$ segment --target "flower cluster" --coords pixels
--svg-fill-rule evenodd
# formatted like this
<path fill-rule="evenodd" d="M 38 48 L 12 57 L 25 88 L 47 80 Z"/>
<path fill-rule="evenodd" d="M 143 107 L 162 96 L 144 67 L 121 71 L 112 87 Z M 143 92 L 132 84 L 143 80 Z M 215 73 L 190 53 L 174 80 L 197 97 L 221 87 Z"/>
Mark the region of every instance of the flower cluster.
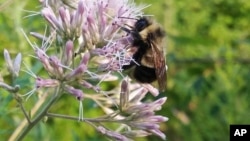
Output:
<path fill-rule="evenodd" d="M 157 111 L 161 109 L 161 107 L 165 102 L 167 98 L 165 97 L 159 99 L 153 102 L 142 102 L 142 100 L 148 92 L 148 90 L 147 89 L 142 87 L 138 87 L 138 85 L 130 84 L 130 86 L 128 80 L 123 80 L 121 85 L 119 109 L 119 114 L 115 114 L 114 115 L 115 111 L 110 112 L 112 116 L 108 117 L 113 120 L 115 120 L 116 119 L 118 123 L 123 123 L 124 125 L 121 130 L 121 127 L 119 133 L 117 132 L 107 130 L 103 127 L 98 127 L 99 130 L 101 130 L 101 133 L 105 134 L 109 137 L 116 140 L 124 140 L 125 137 L 127 141 L 128 140 L 132 139 L 130 138 L 147 136 L 153 134 L 158 136 L 164 139 L 166 138 L 164 134 L 159 130 L 159 123 L 164 122 L 168 120 L 168 118 L 160 115 L 155 115 L 155 111 Z M 131 92 L 129 91 L 132 90 Z"/>
<path fill-rule="evenodd" d="M 144 7 L 136 7 L 135 4 L 127 0 L 123 0 L 118 3 L 114 0 L 98 0 L 94 1 L 90 0 L 80 0 L 77 4 L 70 2 L 65 5 L 65 1 L 60 3 L 56 1 L 41 1 L 45 7 L 41 11 L 42 16 L 46 19 L 52 28 L 49 37 L 41 36 L 44 43 L 41 47 L 30 43 L 34 50 L 37 58 L 39 59 L 52 79 L 44 81 L 39 77 L 34 77 L 39 80 L 36 84 L 36 88 L 45 87 L 49 87 L 48 84 L 52 84 L 56 87 L 55 82 L 65 82 L 63 83 L 67 88 L 78 89 L 74 86 L 79 84 L 79 82 L 85 82 L 90 85 L 88 88 L 94 88 L 96 91 L 98 86 L 93 86 L 85 79 L 95 79 L 100 81 L 99 84 L 107 78 L 110 73 L 103 74 L 103 72 L 122 72 L 122 66 L 130 63 L 133 59 L 130 54 L 127 53 L 127 49 L 132 40 L 130 36 L 120 30 L 121 26 L 133 24 L 138 16 L 142 16 L 141 9 Z M 57 42 L 61 42 L 62 46 L 59 54 L 48 54 L 47 51 L 49 50 L 51 43 L 55 41 Z M 78 98 L 80 93 L 66 89 L 70 93 L 74 95 Z M 92 71 L 88 65 L 88 64 L 99 66 Z M 38 37 L 37 32 L 32 34 Z M 43 84 L 40 82 L 46 82 Z"/>
<path fill-rule="evenodd" d="M 166 99 L 165 97 L 152 102 L 145 103 L 141 101 L 147 93 L 151 92 L 157 95 L 158 93 L 153 87 L 144 87 L 137 83 L 132 84 L 128 79 L 122 78 L 121 88 L 110 91 L 104 91 L 98 85 L 115 77 L 117 81 L 121 80 L 116 75 L 124 77 L 122 73 L 122 66 L 130 64 L 131 61 L 134 61 L 131 54 L 128 50 L 133 40 L 132 36 L 121 29 L 121 27 L 134 24 L 138 18 L 142 16 L 141 10 L 146 7 L 141 6 L 137 6 L 129 0 L 96 0 L 75 0 L 71 1 L 67 0 L 41 0 L 43 7 L 40 13 L 48 23 L 50 27 L 50 31 L 48 35 L 44 34 L 32 33 L 32 35 L 41 39 L 43 43 L 41 46 L 31 43 L 25 34 L 26 38 L 32 47 L 35 53 L 35 58 L 39 60 L 48 74 L 49 79 L 38 76 L 29 70 L 26 72 L 32 75 L 36 80 L 34 89 L 25 95 L 28 98 L 40 88 L 54 88 L 59 89 L 60 93 L 55 94 L 55 98 L 64 93 L 68 93 L 74 96 L 80 103 L 80 114 L 83 113 L 81 102 L 85 99 L 90 99 L 95 101 L 104 111 L 107 115 L 103 117 L 92 119 L 86 119 L 81 115 L 78 121 L 86 121 L 92 125 L 101 133 L 114 140 L 132 140 L 132 138 L 145 136 L 153 134 L 165 139 L 165 135 L 159 130 L 159 123 L 167 121 L 167 117 L 155 115 L 155 111 L 160 110 L 161 106 L 165 103 Z M 120 131 L 115 130 L 103 126 L 100 122 L 111 121 L 121 124 Z M 53 114 L 48 114 L 48 110 L 43 114 L 53 118 Z M 92 89 L 94 93 L 88 93 L 84 91 L 87 89 Z M 57 52 L 52 52 L 56 49 L 51 48 L 56 48 Z"/>

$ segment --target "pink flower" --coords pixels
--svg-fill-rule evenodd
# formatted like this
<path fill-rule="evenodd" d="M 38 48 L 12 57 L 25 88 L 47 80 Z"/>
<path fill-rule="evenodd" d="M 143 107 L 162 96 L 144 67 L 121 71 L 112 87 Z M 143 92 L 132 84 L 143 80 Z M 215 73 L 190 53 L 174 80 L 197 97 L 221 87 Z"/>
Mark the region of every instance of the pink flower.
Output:
<path fill-rule="evenodd" d="M 133 140 L 130 138 L 146 136 L 153 134 L 165 139 L 165 135 L 159 130 L 161 123 L 167 121 L 169 118 L 159 115 L 154 112 L 160 110 L 162 106 L 166 101 L 166 97 L 150 102 L 144 102 L 143 99 L 147 93 L 151 93 L 155 96 L 159 94 L 158 90 L 149 85 L 145 85 L 131 84 L 128 79 L 123 79 L 119 93 L 119 89 L 113 89 L 109 91 L 103 91 L 99 84 L 114 78 L 118 83 L 119 77 L 125 77 L 122 73 L 124 65 L 128 65 L 133 61 L 136 63 L 132 57 L 134 52 L 131 48 L 131 44 L 133 41 L 133 37 L 124 31 L 124 26 L 133 25 L 142 14 L 143 7 L 138 7 L 129 0 L 81 0 L 71 1 L 41 0 L 43 6 L 41 13 L 50 26 L 51 31 L 48 37 L 33 33 L 32 34 L 42 39 L 43 43 L 41 47 L 30 43 L 35 52 L 35 56 L 42 64 L 48 74 L 48 78 L 40 77 L 33 75 L 36 80 L 35 85 L 35 89 L 25 95 L 29 97 L 39 88 L 61 88 L 60 94 L 67 93 L 75 97 L 80 101 L 79 112 L 80 121 L 86 121 L 93 126 L 96 130 L 105 135 L 109 138 L 117 140 Z M 83 118 L 82 99 L 86 100 L 90 99 L 105 111 L 107 115 L 92 120 Z M 121 125 L 119 129 L 124 129 L 117 131 L 101 125 L 102 122 L 114 122 Z M 10 69 L 12 68 L 9 57 L 6 55 Z M 120 74 L 118 76 L 113 74 Z M 51 48 L 56 47 L 56 49 Z"/>

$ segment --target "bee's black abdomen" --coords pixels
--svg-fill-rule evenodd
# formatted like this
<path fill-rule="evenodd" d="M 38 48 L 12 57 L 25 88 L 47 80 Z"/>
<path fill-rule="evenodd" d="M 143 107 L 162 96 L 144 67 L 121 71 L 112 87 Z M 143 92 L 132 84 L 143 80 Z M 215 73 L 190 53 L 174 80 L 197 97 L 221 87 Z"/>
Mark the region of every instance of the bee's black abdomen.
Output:
<path fill-rule="evenodd" d="M 136 66 L 135 70 L 134 71 L 133 77 L 137 80 L 142 83 L 150 83 L 156 80 L 157 79 L 156 77 L 155 70 L 154 68 L 150 68 L 145 66 Z"/>

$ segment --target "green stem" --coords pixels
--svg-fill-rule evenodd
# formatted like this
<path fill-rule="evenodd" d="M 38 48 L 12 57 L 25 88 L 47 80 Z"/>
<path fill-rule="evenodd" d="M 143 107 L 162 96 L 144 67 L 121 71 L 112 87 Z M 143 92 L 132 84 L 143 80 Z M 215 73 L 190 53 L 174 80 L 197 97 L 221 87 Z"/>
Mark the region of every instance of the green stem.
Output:
<path fill-rule="evenodd" d="M 25 109 L 22 103 L 20 101 L 19 105 L 23 113 L 29 124 L 31 124 L 30 118 L 29 117 L 26 111 L 25 110 Z"/>
<path fill-rule="evenodd" d="M 3 88 L 9 91 L 14 93 L 18 92 L 19 88 L 19 85 L 11 86 L 5 83 L 0 81 L 0 88 Z"/>
<path fill-rule="evenodd" d="M 54 102 L 58 100 L 61 95 L 60 93 L 61 89 L 61 86 L 60 86 L 56 89 L 56 93 L 54 95 L 47 104 L 36 117 L 37 118 L 33 118 L 35 119 L 29 123 L 31 124 L 28 124 L 28 125 L 20 134 L 16 139 L 17 140 L 22 140 L 33 127 L 41 121 L 41 118 L 42 120 L 50 108 L 54 103 Z"/>
<path fill-rule="evenodd" d="M 92 122 L 123 122 L 127 120 L 115 120 L 111 118 L 105 118 L 99 117 L 101 118 L 82 118 L 80 121 L 87 122 L 85 121 Z M 45 114 L 49 117 L 59 118 L 64 119 L 73 120 L 77 120 L 79 121 L 79 118 L 77 117 L 65 115 L 59 114 L 49 113 Z"/>

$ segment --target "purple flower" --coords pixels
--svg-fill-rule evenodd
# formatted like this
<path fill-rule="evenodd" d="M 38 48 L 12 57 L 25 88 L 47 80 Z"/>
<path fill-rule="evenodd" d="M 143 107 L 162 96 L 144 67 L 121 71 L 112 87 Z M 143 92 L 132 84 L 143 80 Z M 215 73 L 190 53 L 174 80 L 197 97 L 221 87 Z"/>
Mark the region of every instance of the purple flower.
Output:
<path fill-rule="evenodd" d="M 137 137 L 136 131 L 140 132 L 144 132 L 145 137 L 146 136 L 152 134 L 154 134 L 164 139 L 166 138 L 164 134 L 158 129 L 160 128 L 159 124 L 168 120 L 168 118 L 160 115 L 155 115 L 155 111 L 156 111 L 160 110 L 162 105 L 166 102 L 167 97 L 164 97 L 152 102 L 142 102 L 142 99 L 145 95 L 145 91 L 143 91 L 140 87 L 137 91 L 136 89 L 129 93 L 130 90 L 128 86 L 128 81 L 123 80 L 121 85 L 120 100 L 120 108 L 121 116 L 124 116 L 119 118 L 123 124 L 126 124 L 130 128 L 124 135 Z M 146 88 L 143 89 L 146 90 Z M 132 98 L 129 97 L 132 96 Z"/>
<path fill-rule="evenodd" d="M 67 38 L 73 40 L 73 41 L 78 40 L 79 47 L 74 51 L 78 50 L 78 53 L 83 52 L 87 49 L 91 50 L 90 52 L 94 55 L 102 56 L 102 59 L 107 61 L 105 63 L 100 64 L 99 71 L 122 71 L 122 66 L 127 65 L 133 60 L 127 49 L 132 40 L 130 36 L 126 36 L 126 32 L 120 32 L 121 26 L 130 25 L 134 23 L 138 16 L 142 16 L 141 7 L 136 7 L 134 4 L 127 0 L 120 0 L 118 4 L 116 0 L 99 0 L 95 1 L 91 0 L 79 0 L 78 5 L 73 8 L 75 9 L 68 9 L 61 5 L 58 10 L 48 3 L 46 7 L 42 9 L 42 14 L 45 18 L 50 24 L 56 32 L 62 39 Z"/>
<path fill-rule="evenodd" d="M 70 40 L 66 42 L 64 52 L 64 57 L 62 58 L 63 62 L 62 60 L 63 64 L 65 64 L 67 66 L 71 65 L 73 59 L 74 51 L 74 45 L 72 41 Z"/>
<path fill-rule="evenodd" d="M 34 33 L 31 34 L 42 39 L 43 43 L 41 47 L 29 42 L 35 51 L 35 56 L 42 64 L 48 74 L 48 78 L 40 77 L 33 74 L 33 77 L 36 78 L 35 89 L 26 94 L 29 98 L 38 88 L 61 88 L 60 93 L 68 93 L 76 98 L 80 102 L 79 111 L 79 121 L 85 121 L 92 125 L 98 131 L 109 138 L 116 140 L 131 140 L 135 137 L 141 137 L 153 134 L 165 139 L 165 135 L 159 130 L 161 123 L 167 121 L 168 118 L 160 115 L 156 115 L 156 111 L 160 110 L 167 98 L 165 97 L 159 99 L 151 102 L 144 102 L 145 95 L 150 92 L 155 96 L 159 94 L 158 90 L 150 85 L 142 85 L 130 83 L 128 77 L 121 82 L 120 92 L 118 87 L 108 91 L 104 91 L 99 85 L 108 81 L 120 81 L 120 77 L 124 77 L 123 70 L 123 65 L 128 65 L 133 61 L 137 63 L 132 57 L 137 48 L 130 45 L 133 41 L 133 37 L 122 30 L 123 27 L 133 25 L 142 14 L 141 10 L 145 7 L 138 7 L 129 0 L 96 0 L 79 0 L 71 1 L 41 0 L 43 6 L 41 13 L 45 20 L 49 23 L 51 31 L 48 36 Z M 83 97 L 85 101 L 89 99 L 96 103 L 107 115 L 92 120 L 83 118 L 83 110 L 82 103 Z M 121 125 L 117 130 L 104 126 L 103 122 L 114 122 Z M 12 69 L 12 63 L 7 62 Z M 55 45 L 57 52 L 53 52 Z M 7 54 L 7 60 L 10 60 Z M 95 111 L 95 108 L 90 109 Z"/>
<path fill-rule="evenodd" d="M 97 130 L 101 133 L 114 140 L 119 141 L 132 141 L 132 140 L 121 134 L 117 132 L 108 130 L 102 126 L 98 126 L 100 127 L 97 127 Z"/>
<path fill-rule="evenodd" d="M 84 96 L 83 92 L 79 89 L 77 89 L 71 86 L 66 85 L 65 88 L 65 90 L 77 98 L 77 100 L 81 101 L 82 100 Z"/>
<path fill-rule="evenodd" d="M 40 88 L 53 88 L 58 86 L 59 85 L 59 81 L 54 79 L 43 79 L 39 77 L 36 77 L 35 86 L 35 88 L 23 95 L 21 96 L 28 96 L 26 97 L 26 101 L 28 100 L 30 96 L 32 96 L 35 92 L 36 91 Z"/>
<path fill-rule="evenodd" d="M 36 88 L 40 88 L 47 87 L 47 88 L 51 87 L 55 87 L 59 85 L 59 81 L 54 79 L 43 79 L 39 77 L 36 78 L 35 86 L 36 84 Z"/>

